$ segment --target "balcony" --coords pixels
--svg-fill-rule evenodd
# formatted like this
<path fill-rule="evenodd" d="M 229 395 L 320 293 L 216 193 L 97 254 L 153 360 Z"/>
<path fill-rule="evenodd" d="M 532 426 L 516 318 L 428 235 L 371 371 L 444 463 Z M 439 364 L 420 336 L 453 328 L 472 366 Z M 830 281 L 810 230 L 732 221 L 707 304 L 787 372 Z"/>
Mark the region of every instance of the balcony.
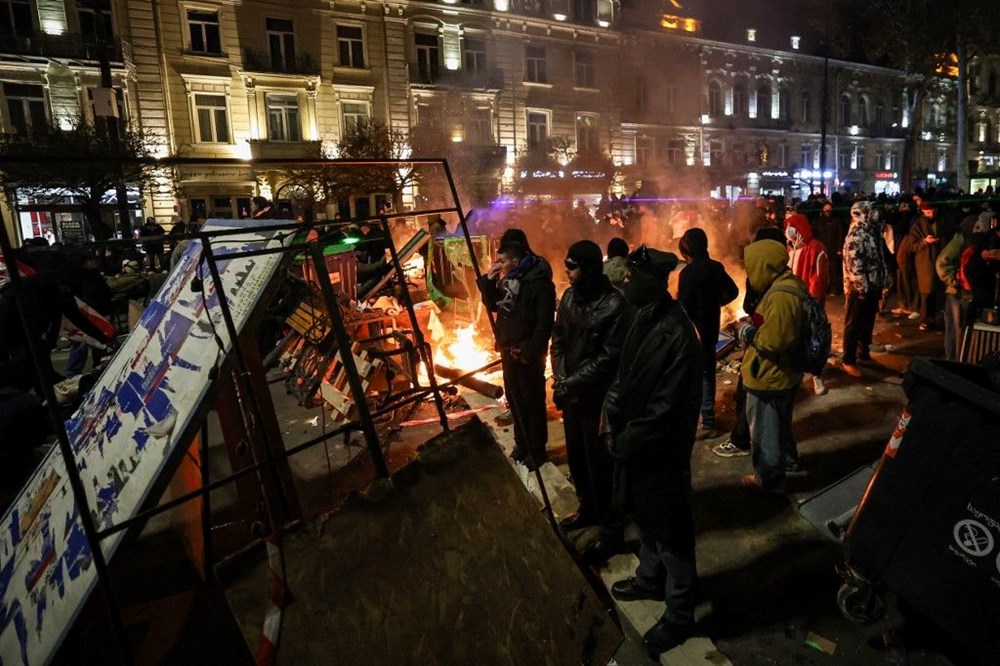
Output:
<path fill-rule="evenodd" d="M 98 61 L 102 48 L 107 48 L 109 57 L 112 62 L 122 62 L 121 40 L 114 36 L 112 43 L 105 47 L 98 43 L 94 36 L 75 33 L 65 33 L 60 35 L 46 34 L 30 35 L 0 34 L 0 53 L 53 58 Z"/>
<path fill-rule="evenodd" d="M 488 67 L 478 71 L 460 70 L 449 70 L 441 68 L 429 68 L 418 63 L 410 63 L 408 67 L 409 81 L 410 85 L 470 89 L 502 89 L 504 84 L 503 72 L 496 68 Z"/>
<path fill-rule="evenodd" d="M 310 54 L 297 55 L 293 58 L 284 57 L 280 54 L 247 49 L 244 53 L 244 67 L 246 71 L 252 72 L 309 75 L 320 75 L 320 65 L 314 61 Z"/>
<path fill-rule="evenodd" d="M 265 139 L 249 140 L 251 159 L 322 159 L 321 141 L 273 141 Z"/>

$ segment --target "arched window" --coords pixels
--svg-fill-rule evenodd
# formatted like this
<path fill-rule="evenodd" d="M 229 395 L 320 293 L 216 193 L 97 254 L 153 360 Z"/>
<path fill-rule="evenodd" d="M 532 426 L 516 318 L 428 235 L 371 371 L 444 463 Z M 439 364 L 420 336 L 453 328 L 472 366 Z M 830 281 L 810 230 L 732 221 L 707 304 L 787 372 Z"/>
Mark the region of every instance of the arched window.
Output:
<path fill-rule="evenodd" d="M 769 82 L 758 83 L 756 94 L 757 102 L 757 117 L 763 119 L 770 119 L 772 115 L 771 86 Z"/>
<path fill-rule="evenodd" d="M 738 117 L 746 117 L 748 113 L 746 88 L 741 82 L 733 85 L 733 116 Z"/>
<path fill-rule="evenodd" d="M 868 116 L 869 105 L 868 98 L 865 94 L 859 97 L 858 105 L 857 124 L 861 127 L 867 127 L 869 122 L 869 114 Z"/>
<path fill-rule="evenodd" d="M 885 106 L 883 102 L 879 101 L 876 105 L 875 110 L 874 124 L 876 128 L 881 128 L 885 127 Z"/>
<path fill-rule="evenodd" d="M 721 117 L 723 114 L 723 96 L 721 84 L 717 81 L 711 81 L 708 86 L 708 115 L 713 118 Z"/>
<path fill-rule="evenodd" d="M 852 103 L 849 95 L 843 94 L 840 99 L 840 115 L 841 125 L 846 127 L 852 125 Z"/>
<path fill-rule="evenodd" d="M 811 91 L 807 88 L 803 88 L 801 92 L 800 105 L 800 120 L 805 123 L 808 123 L 812 121 L 812 106 Z"/>
<path fill-rule="evenodd" d="M 789 98 L 790 92 L 788 88 L 784 86 L 780 87 L 778 92 L 779 98 L 779 118 L 782 120 L 787 120 L 789 116 Z"/>
<path fill-rule="evenodd" d="M 998 81 L 998 77 L 996 69 L 991 69 L 988 79 L 988 96 L 991 98 L 995 98 L 997 95 Z"/>

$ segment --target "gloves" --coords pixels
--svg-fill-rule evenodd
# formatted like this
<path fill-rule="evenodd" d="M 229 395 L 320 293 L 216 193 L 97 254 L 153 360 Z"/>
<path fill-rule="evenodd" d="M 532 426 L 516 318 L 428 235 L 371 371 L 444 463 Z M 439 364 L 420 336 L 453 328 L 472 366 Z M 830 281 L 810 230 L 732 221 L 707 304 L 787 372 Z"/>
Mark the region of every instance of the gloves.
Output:
<path fill-rule="evenodd" d="M 751 344 L 758 329 L 749 321 L 742 321 L 738 324 L 737 333 L 737 337 L 739 341 L 745 345 Z"/>
<path fill-rule="evenodd" d="M 566 386 L 564 381 L 556 379 L 553 385 L 553 402 L 557 409 L 564 410 L 566 402 L 567 394 Z"/>

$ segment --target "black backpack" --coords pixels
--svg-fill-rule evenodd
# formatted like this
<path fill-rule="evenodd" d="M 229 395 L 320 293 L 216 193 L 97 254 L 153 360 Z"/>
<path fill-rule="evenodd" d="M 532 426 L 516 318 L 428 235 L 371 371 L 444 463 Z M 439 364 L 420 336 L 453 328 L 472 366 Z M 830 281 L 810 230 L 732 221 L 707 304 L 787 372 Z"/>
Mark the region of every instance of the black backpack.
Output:
<path fill-rule="evenodd" d="M 810 295 L 788 287 L 777 286 L 773 289 L 801 297 L 803 301 L 803 321 L 799 339 L 799 346 L 795 356 L 797 370 L 817 376 L 821 373 L 827 362 L 832 349 L 832 327 L 823 307 Z"/>

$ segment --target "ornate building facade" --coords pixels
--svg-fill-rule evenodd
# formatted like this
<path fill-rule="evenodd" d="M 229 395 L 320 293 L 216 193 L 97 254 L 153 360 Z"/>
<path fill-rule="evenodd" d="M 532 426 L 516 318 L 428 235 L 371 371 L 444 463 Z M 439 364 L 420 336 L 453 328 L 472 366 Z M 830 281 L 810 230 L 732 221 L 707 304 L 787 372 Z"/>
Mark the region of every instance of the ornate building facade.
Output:
<path fill-rule="evenodd" d="M 49 45 L 60 40 L 83 45 L 98 16 L 120 40 L 122 53 L 113 63 L 114 85 L 122 91 L 124 114 L 143 127 L 155 156 L 239 158 L 242 162 L 226 168 L 182 167 L 163 172 L 142 196 L 144 212 L 160 219 L 244 215 L 256 193 L 284 199 L 280 174 L 256 166 L 258 158 L 316 158 L 333 155 L 347 128 L 361 118 L 378 118 L 404 133 L 429 125 L 495 162 L 497 178 L 485 189 L 493 195 L 598 197 L 608 188 L 629 192 L 640 182 L 655 181 L 666 196 L 731 196 L 773 192 L 795 197 L 821 188 L 893 193 L 899 189 L 906 133 L 913 122 L 919 125 L 912 161 L 917 184 L 955 180 L 954 84 L 946 79 L 912 119 L 900 71 L 808 56 L 793 35 L 784 49 L 764 48 L 753 42 L 724 43 L 701 38 L 697 20 L 666 16 L 642 3 L 593 0 L 295 1 L 280 5 L 251 0 L 235 4 L 218 0 L 112 0 L 101 10 L 84 10 L 68 0 L 1 0 L 2 33 L 20 36 L 0 42 L 0 124 L 4 132 L 30 132 L 31 122 L 88 112 L 88 90 L 99 82 L 96 61 L 85 53 L 55 52 Z M 979 156 L 984 171 L 1000 158 L 1000 94 L 990 93 L 997 63 L 974 61 L 970 159 Z M 342 212 L 359 216 L 376 209 L 376 199 L 349 201 Z M 30 235 L 22 207 L 17 235 Z"/>

